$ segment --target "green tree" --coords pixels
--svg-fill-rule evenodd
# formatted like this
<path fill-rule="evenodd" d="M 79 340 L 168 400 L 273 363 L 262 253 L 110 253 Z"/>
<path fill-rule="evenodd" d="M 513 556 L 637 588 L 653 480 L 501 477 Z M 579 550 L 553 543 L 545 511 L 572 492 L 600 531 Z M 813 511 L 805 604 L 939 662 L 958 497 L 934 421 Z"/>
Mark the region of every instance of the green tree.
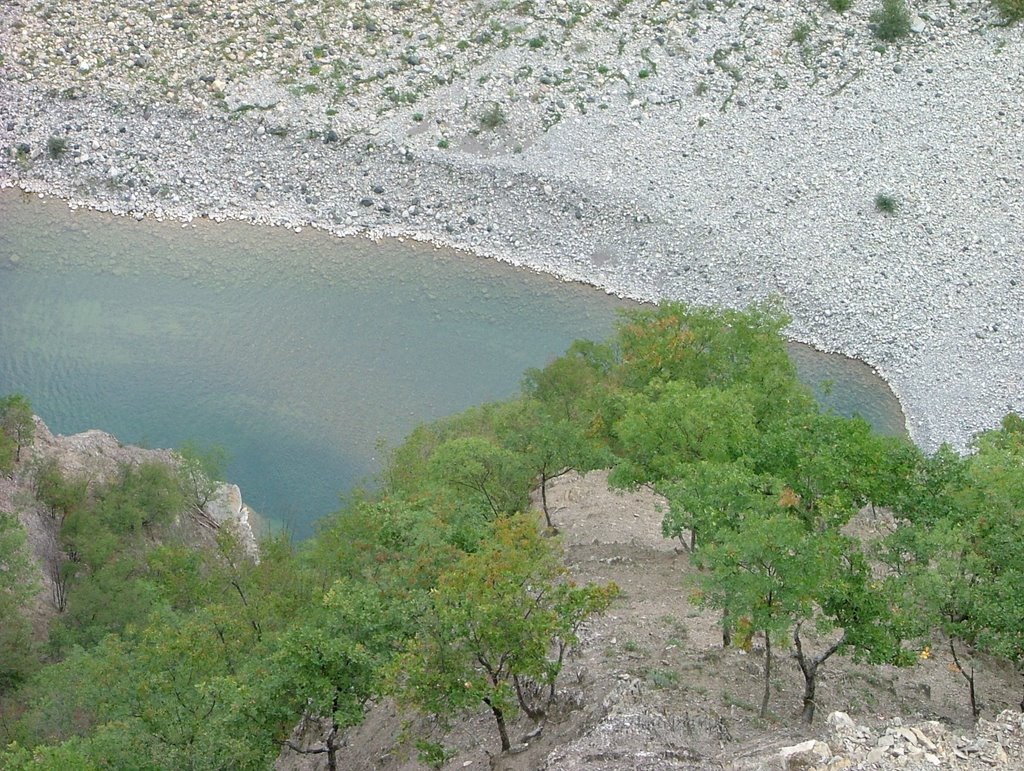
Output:
<path fill-rule="evenodd" d="M 493 519 L 525 509 L 531 481 L 530 471 L 516 454 L 487 439 L 476 437 L 461 437 L 446 441 L 437 447 L 430 459 L 429 471 L 433 479 L 452 488 L 468 498 L 481 504 Z"/>
<path fill-rule="evenodd" d="M 204 448 L 194 441 L 186 441 L 176 452 L 179 462 L 181 479 L 185 494 L 191 505 L 201 512 L 217 490 L 224 476 L 228 458 L 226 449 L 220 445 Z"/>
<path fill-rule="evenodd" d="M 413 609 L 384 596 L 368 583 L 340 580 L 326 593 L 321 604 L 308 607 L 295 623 L 282 632 L 270 655 L 253 661 L 251 669 L 242 679 L 245 684 L 242 702 L 255 701 L 254 720 L 272 720 L 286 737 L 299 717 L 327 720 L 330 726 L 320 746 L 304 750 L 284 737 L 276 740 L 300 754 L 324 754 L 331 771 L 337 768 L 336 754 L 341 745 L 344 729 L 362 722 L 368 701 L 382 692 L 384 667 L 392 658 L 410 626 L 408 619 L 416 615 Z"/>
<path fill-rule="evenodd" d="M 802 718 L 809 723 L 814 717 L 816 685 L 820 667 L 836 653 L 852 652 L 855 657 L 877 663 L 907 664 L 910 660 L 900 645 L 905 633 L 899 613 L 892 608 L 882 587 L 873 583 L 869 565 L 856 543 L 832 530 L 808 529 L 805 523 L 787 508 L 777 506 L 777 512 L 749 519 L 741 527 L 720 533 L 717 540 L 698 551 L 698 563 L 710 570 L 700 578 L 706 604 L 726 610 L 730 619 L 747 619 L 752 630 L 763 634 L 765 642 L 764 688 L 760 712 L 762 719 L 768 715 L 773 645 L 791 637 L 804 681 Z M 816 628 L 819 635 L 833 638 L 817 655 L 807 648 L 803 635 L 808 624 Z"/>
<path fill-rule="evenodd" d="M 394 688 L 401 700 L 434 714 L 448 716 L 483 702 L 494 716 L 503 751 L 511 748 L 506 721 L 518 708 L 517 681 L 529 680 L 552 684 L 558 675 L 560 662 L 549 655 L 560 639 L 571 645 L 581 619 L 604 609 L 615 595 L 614 587 L 561 587 L 564 569 L 550 541 L 541 537 L 536 522 L 529 516 L 497 519 L 493 537 L 483 543 L 477 553 L 466 555 L 441 576 L 429 609 L 421 619 L 421 628 L 394 667 Z"/>
<path fill-rule="evenodd" d="M 84 478 L 68 478 L 62 472 L 56 458 L 48 457 L 35 464 L 33 471 L 33 488 L 37 499 L 47 507 L 52 518 L 62 524 L 70 514 L 80 511 L 87 504 L 88 490 L 88 480 Z"/>
<path fill-rule="evenodd" d="M 779 496 L 778 483 L 773 479 L 753 472 L 745 460 L 718 462 L 704 460 L 681 465 L 672 481 L 658 484 L 656 489 L 666 497 L 669 504 L 661 525 L 664 537 L 676 538 L 692 552 L 696 547 L 698 532 L 712 541 L 722 529 L 738 529 L 744 518 L 765 508 L 766 503 L 776 500 Z M 683 538 L 689 533 L 689 543 Z"/>
<path fill-rule="evenodd" d="M 736 389 L 698 388 L 685 381 L 674 381 L 650 389 L 650 393 L 623 396 L 623 414 L 613 428 L 622 460 L 616 465 L 611 478 L 612 484 L 627 485 L 677 479 L 685 465 L 700 461 L 729 462 L 742 456 L 752 437 L 756 436 L 753 411 L 744 391 Z"/>
<path fill-rule="evenodd" d="M 30 403 L 27 398 L 20 394 L 12 394 L 0 399 L 0 431 L 15 442 L 15 462 L 20 462 L 22 449 L 30 445 L 34 438 L 34 420 Z"/>
<path fill-rule="evenodd" d="M 744 310 L 737 310 L 690 306 L 680 303 L 664 302 L 654 309 L 646 308 L 624 312 L 616 339 L 622 363 L 618 372 L 619 379 L 627 389 L 643 390 L 652 382 L 685 381 L 699 388 L 712 386 L 718 388 L 743 385 L 748 387 L 756 418 L 759 422 L 772 416 L 809 408 L 813 402 L 808 392 L 798 381 L 795 368 L 788 356 L 780 331 L 790 322 L 780 305 L 774 302 L 755 304 Z"/>
<path fill-rule="evenodd" d="M 547 498 L 547 483 L 573 470 L 583 473 L 612 464 L 613 457 L 603 444 L 589 435 L 580 423 L 548 412 L 544 403 L 531 397 L 509 402 L 509 408 L 497 428 L 499 438 L 504 446 L 516 453 L 524 467 L 533 473 L 540 490 L 542 508 L 548 528 L 553 528 Z"/>
<path fill-rule="evenodd" d="M 552 417 L 566 420 L 590 433 L 599 427 L 594 425 L 600 414 L 600 402 L 611 384 L 611 374 L 617 362 L 616 354 L 611 346 L 584 340 L 576 340 L 565 353 L 542 369 L 528 369 L 524 376 L 522 386 L 524 395 L 540 402 Z"/>
<path fill-rule="evenodd" d="M 38 587 L 32 561 L 27 548 L 25 532 L 17 518 L 11 514 L 0 512 L 0 698 L 19 686 L 35 666 L 31 625 L 28 614 L 28 607 Z"/>

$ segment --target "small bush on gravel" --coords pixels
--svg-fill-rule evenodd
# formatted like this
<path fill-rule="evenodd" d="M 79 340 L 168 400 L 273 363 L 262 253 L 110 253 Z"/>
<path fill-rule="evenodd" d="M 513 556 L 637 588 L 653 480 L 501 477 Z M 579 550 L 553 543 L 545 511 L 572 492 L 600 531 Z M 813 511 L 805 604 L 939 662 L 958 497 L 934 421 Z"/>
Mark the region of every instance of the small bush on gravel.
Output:
<path fill-rule="evenodd" d="M 878 193 L 874 200 L 876 210 L 882 213 L 890 215 L 895 214 L 899 207 L 897 199 L 893 196 L 882 193 Z"/>
<path fill-rule="evenodd" d="M 1008 22 L 1024 20 L 1024 0 L 992 0 L 993 4 Z"/>
<path fill-rule="evenodd" d="M 66 141 L 64 138 L 56 136 L 51 136 L 47 142 L 47 152 L 50 158 L 57 159 L 66 151 Z"/>
<path fill-rule="evenodd" d="M 791 33 L 791 40 L 799 44 L 803 44 L 808 38 L 811 32 L 811 25 L 806 22 L 800 22 L 795 25 Z"/>
<path fill-rule="evenodd" d="M 828 4 L 831 9 L 838 13 L 843 13 L 850 9 L 852 5 L 852 0 L 828 0 Z"/>
<path fill-rule="evenodd" d="M 907 36 L 910 32 L 911 22 L 911 17 L 905 0 L 882 0 L 881 6 L 870 14 L 870 21 L 874 26 L 874 35 L 882 41 L 892 42 Z"/>
<path fill-rule="evenodd" d="M 498 128 L 506 122 L 506 117 L 503 109 L 500 104 L 496 102 L 492 102 L 479 116 L 480 126 L 484 129 L 492 130 Z"/>

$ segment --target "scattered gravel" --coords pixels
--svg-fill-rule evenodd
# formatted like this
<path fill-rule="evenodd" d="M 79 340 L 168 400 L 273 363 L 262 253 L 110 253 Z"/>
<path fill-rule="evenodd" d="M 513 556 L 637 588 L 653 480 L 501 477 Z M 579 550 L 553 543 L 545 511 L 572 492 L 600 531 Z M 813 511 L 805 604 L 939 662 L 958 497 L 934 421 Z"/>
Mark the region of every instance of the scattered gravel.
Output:
<path fill-rule="evenodd" d="M 914 32 L 899 44 L 882 46 L 867 21 L 874 4 L 864 0 L 840 17 L 821 2 L 527 0 L 521 3 L 403 0 L 368 2 L 125 0 L 116 4 L 9 1 L 0 10 L 0 185 L 53 194 L 79 204 L 138 217 L 237 219 L 290 227 L 315 226 L 341 235 L 402 236 L 442 243 L 602 287 L 626 297 L 737 305 L 778 293 L 793 317 L 793 338 L 870 362 L 890 382 L 905 407 L 912 436 L 928 450 L 947 440 L 960 447 L 1010 409 L 1024 409 L 1021 248 L 1024 243 L 1024 25 L 1005 26 L 985 0 L 914 2 Z M 875 208 L 879 193 L 894 198 L 892 214 Z"/>

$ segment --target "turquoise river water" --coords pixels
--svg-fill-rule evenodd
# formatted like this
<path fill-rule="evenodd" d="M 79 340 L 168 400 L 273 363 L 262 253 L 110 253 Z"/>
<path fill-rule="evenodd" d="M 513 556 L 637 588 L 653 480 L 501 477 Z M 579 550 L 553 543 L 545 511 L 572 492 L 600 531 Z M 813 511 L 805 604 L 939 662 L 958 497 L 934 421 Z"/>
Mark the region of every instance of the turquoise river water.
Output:
<path fill-rule="evenodd" d="M 56 433 L 101 428 L 132 444 L 173 447 L 188 439 L 225 446 L 231 456 L 227 476 L 241 486 L 247 502 L 271 522 L 306 537 L 316 519 L 338 508 L 339 496 L 370 479 L 379 468 L 382 444 L 395 445 L 417 424 L 517 392 L 523 370 L 549 362 L 577 338 L 605 339 L 623 302 L 593 288 L 420 243 L 336 238 L 310 230 L 300 233 L 236 223 L 136 221 L 88 211 L 72 211 L 60 201 L 6 191 L 0 194 L 0 393 L 23 392 Z M 883 431 L 901 432 L 904 424 L 900 406 L 885 383 L 860 362 L 794 345 L 791 350 L 803 379 L 814 386 L 831 381 L 831 393 L 820 397 L 839 413 L 860 413 Z"/>

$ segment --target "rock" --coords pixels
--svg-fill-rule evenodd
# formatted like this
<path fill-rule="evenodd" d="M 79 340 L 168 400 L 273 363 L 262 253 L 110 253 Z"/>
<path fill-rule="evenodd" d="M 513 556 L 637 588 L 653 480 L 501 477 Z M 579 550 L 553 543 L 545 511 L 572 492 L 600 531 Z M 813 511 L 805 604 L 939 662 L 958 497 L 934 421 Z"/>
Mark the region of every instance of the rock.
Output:
<path fill-rule="evenodd" d="M 845 736 L 856 732 L 856 724 L 846 712 L 836 711 L 829 714 L 826 719 L 826 724 L 830 732 L 840 736 Z"/>
<path fill-rule="evenodd" d="M 877 747 L 869 751 L 863 762 L 868 765 L 874 764 L 880 762 L 886 755 L 885 750 Z"/>
<path fill-rule="evenodd" d="M 832 753 L 828 745 L 823 742 L 811 739 L 796 745 L 782 748 L 779 752 L 780 768 L 784 771 L 802 771 L 816 768 L 832 758 Z"/>
<path fill-rule="evenodd" d="M 910 28 L 912 32 L 916 34 L 920 34 L 924 32 L 926 27 L 925 21 L 919 16 L 915 16 L 911 23 Z"/>

